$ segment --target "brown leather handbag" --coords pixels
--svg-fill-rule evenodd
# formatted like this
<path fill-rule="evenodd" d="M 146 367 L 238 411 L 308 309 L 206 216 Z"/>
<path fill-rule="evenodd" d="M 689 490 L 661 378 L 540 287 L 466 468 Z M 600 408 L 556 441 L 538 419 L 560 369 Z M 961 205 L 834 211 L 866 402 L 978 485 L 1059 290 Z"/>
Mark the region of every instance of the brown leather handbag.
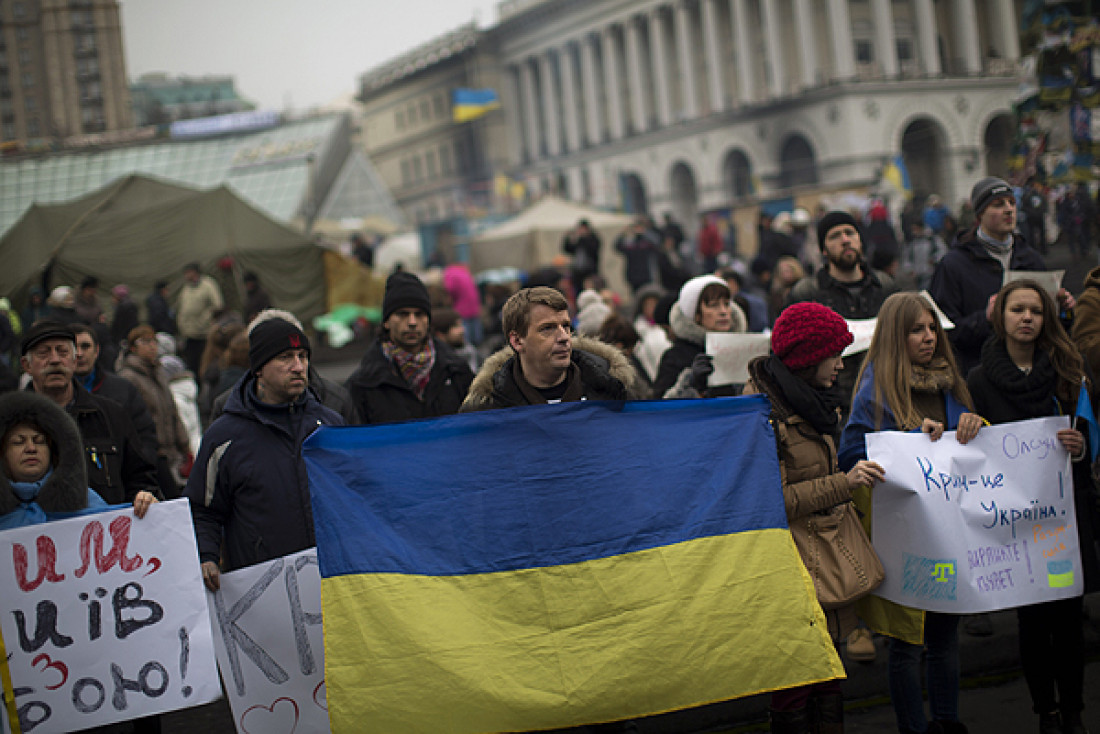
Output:
<path fill-rule="evenodd" d="M 846 606 L 869 594 L 883 582 L 885 575 L 884 569 L 872 545 L 859 520 L 856 509 L 852 502 L 845 502 L 828 510 L 808 515 L 791 522 L 790 527 L 793 538 L 813 582 L 818 600 L 823 609 L 828 610 Z"/>

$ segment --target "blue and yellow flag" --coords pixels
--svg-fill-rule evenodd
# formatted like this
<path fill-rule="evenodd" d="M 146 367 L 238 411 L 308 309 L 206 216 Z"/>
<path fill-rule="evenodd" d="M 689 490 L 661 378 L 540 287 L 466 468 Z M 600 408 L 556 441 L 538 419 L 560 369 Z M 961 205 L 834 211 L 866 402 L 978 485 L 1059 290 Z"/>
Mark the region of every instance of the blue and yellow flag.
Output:
<path fill-rule="evenodd" d="M 318 430 L 305 444 L 322 581 L 327 701 L 333 731 L 488 732 L 545 729 L 639 717 L 844 676 L 810 580 L 787 529 L 774 439 L 763 397 L 626 403 L 581 402 L 500 410 L 392 425 Z"/>
<path fill-rule="evenodd" d="M 1079 392 L 1079 396 L 1076 408 L 1075 415 L 1083 420 L 1087 427 L 1085 431 L 1090 453 L 1090 460 L 1095 462 L 1100 452 L 1100 425 L 1097 420 L 1096 414 L 1091 403 L 1086 382 L 1083 377 Z"/>
<path fill-rule="evenodd" d="M 884 168 L 881 176 L 899 191 L 907 195 L 912 195 L 912 187 L 909 175 L 902 155 L 895 155 L 891 160 Z"/>
<path fill-rule="evenodd" d="M 452 113 L 454 122 L 459 123 L 478 119 L 490 111 L 500 108 L 501 104 L 497 93 L 492 89 L 479 89 L 457 88 L 452 92 Z"/>

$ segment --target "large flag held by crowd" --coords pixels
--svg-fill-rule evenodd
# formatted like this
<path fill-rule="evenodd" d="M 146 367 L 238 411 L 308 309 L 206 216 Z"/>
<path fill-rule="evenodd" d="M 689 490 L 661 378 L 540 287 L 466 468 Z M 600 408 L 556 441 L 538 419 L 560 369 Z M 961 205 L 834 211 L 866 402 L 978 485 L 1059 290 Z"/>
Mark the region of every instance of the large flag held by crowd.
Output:
<path fill-rule="evenodd" d="M 643 716 L 843 676 L 812 586 L 787 529 L 775 445 L 763 397 L 619 404 L 591 402 L 502 410 L 394 425 L 319 429 L 303 447 L 310 479 L 322 582 L 327 700 L 333 731 L 469 732 L 544 729 Z"/>

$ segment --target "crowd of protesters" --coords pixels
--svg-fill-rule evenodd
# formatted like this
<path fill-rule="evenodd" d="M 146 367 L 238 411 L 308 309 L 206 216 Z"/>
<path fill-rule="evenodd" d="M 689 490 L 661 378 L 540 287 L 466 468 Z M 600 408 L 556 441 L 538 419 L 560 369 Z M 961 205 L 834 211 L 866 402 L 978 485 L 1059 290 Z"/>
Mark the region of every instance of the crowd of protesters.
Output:
<path fill-rule="evenodd" d="M 221 573 L 308 548 L 315 543 L 301 444 L 318 426 L 390 423 L 496 408 L 584 400 L 710 398 L 760 392 L 769 401 L 783 480 L 783 499 L 793 534 L 808 519 L 836 518 L 857 511 L 869 520 L 869 501 L 885 470 L 866 457 L 865 435 L 882 430 L 921 430 L 935 440 L 951 429 L 963 445 L 988 424 L 1073 412 L 1080 389 L 1091 393 L 1100 355 L 1100 267 L 1091 274 L 1079 303 L 1065 288 L 1052 294 L 1030 279 L 1001 286 L 1005 270 L 1043 271 L 1048 197 L 1036 184 L 1016 190 L 998 178 L 976 182 L 963 210 L 954 216 L 935 195 L 906 204 L 896 225 L 885 202 L 873 199 L 860 211 L 799 209 L 759 218 L 756 258 L 745 261 L 733 229 L 704 215 L 693 237 L 667 214 L 662 225 L 640 216 L 607 246 L 621 254 L 628 294 L 608 289 L 606 252 L 600 233 L 586 221 L 577 222 L 561 242 L 565 260 L 528 274 L 525 282 L 477 282 L 465 265 L 437 263 L 421 277 L 401 270 L 387 277 L 378 333 L 363 349 L 359 366 L 342 386 L 317 374 L 310 335 L 293 313 L 277 309 L 254 273 L 243 276 L 247 297 L 240 312 L 228 310 L 217 282 L 196 264 L 186 266 L 178 296 L 170 299 L 167 281 L 158 281 L 140 309 L 126 284 L 112 284 L 110 312 L 100 304 L 98 280 L 31 291 L 20 313 L 0 298 L 0 338 L 2 461 L 0 527 L 40 522 L 111 503 L 130 502 L 141 517 L 159 499 L 190 499 L 205 584 L 217 590 Z M 958 616 L 911 609 L 872 596 L 859 603 L 822 603 L 833 643 L 857 661 L 876 657 L 875 632 L 886 638 L 890 692 L 900 732 L 966 732 L 959 718 Z M 1083 732 L 1081 603 L 1079 599 L 1019 608 L 1021 658 L 1041 732 Z M 772 698 L 772 732 L 843 731 L 843 689 L 835 681 L 776 693 Z M 1081 426 L 1057 434 L 1071 457 L 1087 592 L 1100 588 L 1100 563 L 1095 557 L 1096 495 Z M 715 384 L 707 334 L 768 332 L 771 354 L 750 362 L 747 384 Z M 1074 189 L 1053 206 L 1066 244 L 1077 257 L 1089 253 L 1096 214 L 1087 192 Z M 846 321 L 873 318 L 878 319 L 868 352 L 842 358 L 852 338 Z M 921 655 L 926 657 L 930 718 L 921 697 Z M 936 305 L 956 324 L 949 334 L 941 327 Z"/>

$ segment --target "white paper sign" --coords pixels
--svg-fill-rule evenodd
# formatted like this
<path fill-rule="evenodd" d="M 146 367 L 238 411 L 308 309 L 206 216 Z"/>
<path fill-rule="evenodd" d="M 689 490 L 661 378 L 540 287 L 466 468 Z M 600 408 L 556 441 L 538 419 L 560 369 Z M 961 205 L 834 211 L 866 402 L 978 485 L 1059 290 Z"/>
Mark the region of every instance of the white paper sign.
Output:
<path fill-rule="evenodd" d="M 867 351 L 871 343 L 873 335 L 877 322 L 877 318 L 872 319 L 854 320 L 846 320 L 847 327 L 854 337 L 853 343 L 842 352 L 842 356 L 846 357 L 863 352 Z"/>
<path fill-rule="evenodd" d="M 320 578 L 316 552 L 314 548 L 268 562 L 221 575 L 221 589 L 210 596 L 211 624 L 213 628 L 218 661 L 238 732 L 329 732 L 325 680 Z"/>
<path fill-rule="evenodd" d="M 953 432 L 946 432 L 936 443 L 921 433 L 880 432 L 866 435 L 868 458 L 883 465 L 887 480 L 873 488 L 873 542 L 886 571 L 885 581 L 875 594 L 895 602 L 924 610 L 954 613 L 976 613 L 1077 596 L 1084 592 L 1073 496 L 1073 481 L 1069 456 L 1056 437 L 1057 430 L 1070 427 L 1068 418 L 1063 416 L 982 427 L 977 437 L 964 446 L 958 443 Z"/>
<path fill-rule="evenodd" d="M 1003 285 L 1017 280 L 1026 279 L 1036 280 L 1052 298 L 1056 298 L 1057 294 L 1061 287 L 1065 272 L 1064 270 L 1042 271 L 1024 271 L 1006 270 L 1003 279 Z"/>
<path fill-rule="evenodd" d="M 154 505 L 141 521 L 127 508 L 0 532 L 0 626 L 22 731 L 67 732 L 207 703 L 221 697 L 206 602 L 188 502 L 182 499 Z M 5 712 L 0 712 L 4 731 L 12 731 Z M 5 698 L 12 694 L 5 683 Z"/>
<path fill-rule="evenodd" d="M 768 355 L 770 351 L 770 335 L 754 333 L 730 333 L 708 332 L 706 335 L 705 350 L 707 354 L 713 357 L 714 372 L 709 376 L 708 384 L 714 386 L 718 385 L 741 384 L 748 380 L 747 364 L 755 357 Z"/>

